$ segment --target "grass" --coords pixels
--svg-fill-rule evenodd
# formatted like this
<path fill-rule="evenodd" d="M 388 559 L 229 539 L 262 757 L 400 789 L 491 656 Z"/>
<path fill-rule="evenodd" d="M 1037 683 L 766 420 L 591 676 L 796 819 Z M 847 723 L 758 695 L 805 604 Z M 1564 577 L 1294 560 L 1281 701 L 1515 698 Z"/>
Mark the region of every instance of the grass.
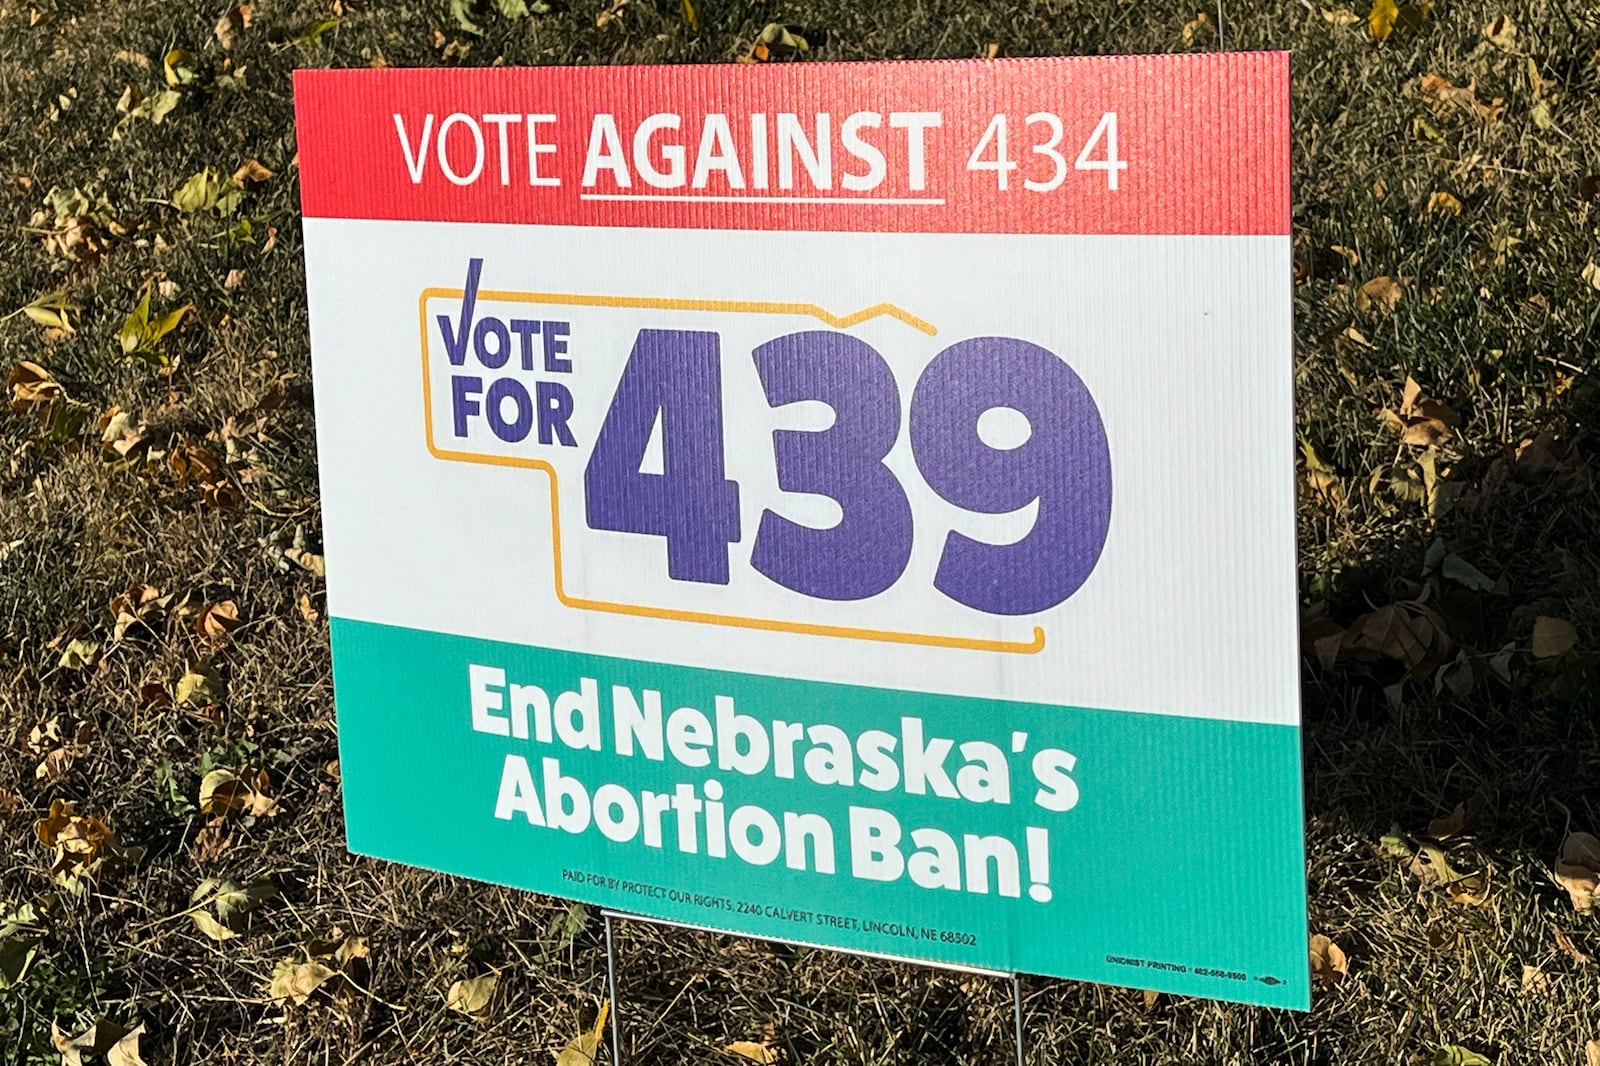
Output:
<path fill-rule="evenodd" d="M 318 511 L 289 76 L 294 66 L 730 61 L 771 21 L 800 30 L 820 60 L 1129 52 L 1213 47 L 1195 7 L 1133 2 L 700 0 L 695 33 L 671 0 L 634 0 L 602 28 L 598 0 L 516 20 L 475 8 L 482 36 L 462 32 L 444 4 L 349 3 L 315 42 L 304 30 L 334 13 L 325 3 L 262 2 L 228 54 L 212 38 L 218 9 L 144 1 L 45 0 L 0 8 L 0 313 L 64 288 L 75 333 L 53 333 L 20 314 L 0 324 L 0 366 L 42 364 L 71 398 L 0 417 L 0 899 L 48 909 L 37 961 L 20 985 L 0 991 L 0 1064 L 51 1063 L 50 1021 L 76 1033 L 101 1016 L 144 1024 L 150 1062 L 540 1062 L 591 1023 L 606 990 L 602 924 L 581 907 L 349 856 L 344 850 L 321 577 L 294 559 L 317 544 Z M 1307 649 L 1304 686 L 1311 925 L 1349 953 L 1349 974 L 1301 1016 L 1031 978 L 1025 984 L 1030 1063 L 1420 1063 L 1457 1044 L 1502 1063 L 1577 1063 L 1600 1030 L 1600 968 L 1558 948 L 1554 929 L 1600 953 L 1594 918 L 1578 914 L 1550 873 L 1567 832 L 1600 828 L 1600 743 L 1592 704 L 1600 626 L 1600 512 L 1585 458 L 1596 447 L 1595 328 L 1600 296 L 1582 273 L 1600 254 L 1600 97 L 1600 11 L 1591 0 L 1554 4 L 1440 3 L 1420 28 L 1380 40 L 1321 0 L 1237 0 L 1224 11 L 1229 46 L 1293 50 L 1297 414 L 1306 456 L 1300 530 L 1303 602 L 1332 632 L 1375 607 L 1426 600 L 1457 648 L 1394 691 L 1405 667 L 1381 655 L 1345 655 L 1329 670 Z M 881 1064 L 1010 1061 L 1010 990 L 993 981 L 743 939 L 618 927 L 629 1063 L 714 1062 L 731 1039 L 767 1039 L 793 1062 Z M 145 857 L 101 872 L 78 896 L 56 887 L 31 827 L 58 798 L 105 820 Z M 1488 798 L 1479 826 L 1445 843 L 1451 865 L 1482 880 L 1482 903 L 1462 903 L 1377 846 L 1392 824 L 1414 834 L 1476 792 Z M 280 961 L 334 932 L 367 938 L 359 985 L 288 1007 L 262 991 Z M 271 878 L 282 894 L 250 914 L 245 936 L 214 944 L 182 914 L 206 877 Z M 193 808 L 206 769 L 264 765 L 281 813 L 215 830 Z M 225 176 L 250 157 L 275 172 L 231 214 L 178 212 L 168 201 L 187 178 L 209 165 Z M 1459 427 L 1432 451 L 1399 442 L 1377 412 L 1398 411 L 1407 376 L 1459 415 Z M 162 56 L 185 47 L 194 79 L 159 126 L 116 110 L 129 85 L 148 98 L 164 88 Z M 117 335 L 148 284 L 156 313 L 194 306 L 145 359 L 124 357 Z M 495 970 L 501 981 L 492 1018 L 479 1022 L 445 1008 L 451 982 Z M 112 598 L 139 583 L 179 597 L 115 642 Z M 171 704 L 179 678 L 203 662 L 227 688 L 215 710 Z M 96 421 L 116 404 L 146 428 L 125 460 L 103 449 Z M 1153 898 L 1186 890 L 1155 840 L 1133 842 L 1125 861 L 1150 864 Z M 1579 643 L 1559 659 L 1532 654 L 1538 616 L 1570 621 Z M 196 631 L 194 608 L 233 600 L 244 623 L 220 640 Z M 38 776 L 56 742 L 29 738 L 51 719 L 68 739 L 85 723 L 89 740 Z M 1446 576 L 1427 551 L 1436 542 L 1487 578 L 1487 589 Z M 52 189 L 79 190 L 107 205 L 39 216 Z M 170 457 L 203 446 L 223 467 L 180 477 Z M 1375 278 L 1401 279 L 1401 300 L 1387 312 L 1360 293 Z M 84 670 L 60 665 L 73 639 L 99 643 L 99 661 Z M 1477 102 L 1423 91 L 1427 74 L 1471 89 Z M 1489 42 L 1484 28 L 1506 13 L 1516 36 Z M 1524 990 L 1529 965 L 1550 979 L 1547 991 Z M 1252 418 L 1215 396 L 1217 419 Z M 62 251 L 74 214 L 87 238 Z"/>

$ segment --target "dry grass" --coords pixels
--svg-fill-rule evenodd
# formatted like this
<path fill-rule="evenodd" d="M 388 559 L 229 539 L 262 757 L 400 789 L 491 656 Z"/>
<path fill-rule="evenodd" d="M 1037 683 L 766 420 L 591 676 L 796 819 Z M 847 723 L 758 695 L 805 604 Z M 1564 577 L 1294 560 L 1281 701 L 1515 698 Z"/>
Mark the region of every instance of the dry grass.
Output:
<path fill-rule="evenodd" d="M 540 1062 L 593 1020 L 604 991 L 605 949 L 599 918 L 563 903 L 349 856 L 343 849 L 321 578 L 282 557 L 299 531 L 314 552 L 318 519 L 288 73 L 295 65 L 723 61 L 741 53 L 767 20 L 802 28 L 820 59 L 1002 55 L 1181 50 L 1194 8 L 1154 3 L 701 0 L 696 35 L 670 0 L 635 0 L 602 29 L 596 0 L 513 22 L 486 13 L 482 38 L 458 31 L 444 4 L 358 4 L 315 46 L 294 39 L 327 5 L 263 1 L 231 57 L 247 88 L 220 92 L 212 7 L 50 0 L 0 9 L 0 312 L 62 287 L 82 306 L 73 336 L 54 339 L 20 315 L 0 324 L 0 365 L 42 363 L 89 416 L 85 428 L 50 441 L 27 411 L 0 418 L 0 784 L 19 804 L 1 817 L 0 902 L 60 895 L 28 979 L 0 994 L 0 1064 L 51 1063 L 50 1020 L 79 1029 L 101 1016 L 146 1023 L 149 1062 Z M 1301 517 L 1302 594 L 1342 625 L 1371 607 L 1427 594 L 1474 671 L 1464 694 L 1413 681 L 1396 707 L 1382 693 L 1400 669 L 1381 660 L 1325 671 L 1307 656 L 1305 694 L 1312 926 L 1349 952 L 1350 974 L 1302 1016 L 1043 980 L 1026 981 L 1030 1063 L 1427 1063 L 1442 1044 L 1464 1044 L 1500 1063 L 1577 1063 L 1600 1028 L 1600 970 L 1557 949 L 1553 926 L 1600 953 L 1593 918 L 1577 915 L 1549 872 L 1567 831 L 1600 828 L 1600 742 L 1591 703 L 1600 623 L 1600 510 L 1582 457 L 1594 450 L 1596 291 L 1580 275 L 1600 254 L 1600 215 L 1585 176 L 1600 171 L 1600 13 L 1593 0 L 1507 7 L 1519 31 L 1507 51 L 1484 40 L 1495 3 L 1442 3 L 1422 30 L 1377 43 L 1317 0 L 1256 0 L 1227 7 L 1230 45 L 1294 50 L 1298 419 L 1332 496 L 1307 488 Z M 728 1040 L 768 1038 L 792 1062 L 880 1064 L 1010 1061 L 1010 989 L 995 981 L 732 938 L 618 926 L 629 1063 L 716 1062 Z M 132 868 L 106 870 L 81 898 L 58 892 L 30 826 L 60 798 L 149 850 Z M 1480 828 L 1447 845 L 1452 864 L 1487 879 L 1487 903 L 1463 905 L 1376 848 L 1391 823 L 1413 832 L 1480 790 L 1490 799 Z M 1408 374 L 1463 416 L 1437 463 L 1458 499 L 1437 517 L 1393 484 L 1420 475 L 1420 449 L 1398 443 L 1374 412 L 1397 407 Z M 157 451 L 196 441 L 219 456 L 244 505 L 218 509 L 195 482 L 102 455 L 93 420 L 114 403 L 131 413 Z M 262 991 L 278 962 L 334 930 L 369 940 L 362 987 L 288 1008 Z M 161 201 L 205 165 L 228 172 L 251 156 L 278 173 L 244 201 L 251 241 L 221 235 L 235 220 L 183 216 Z M 218 642 L 175 614 L 113 642 L 111 598 L 141 582 L 201 604 L 235 600 L 245 625 Z M 192 809 L 205 768 L 265 766 L 282 812 L 216 835 Z M 216 945 L 181 915 L 202 878 L 272 879 L 282 894 L 251 915 L 247 935 Z M 106 193 L 114 220 L 70 258 L 48 249 L 33 219 L 53 187 Z M 148 281 L 162 310 L 193 302 L 195 314 L 162 345 L 175 370 L 123 357 L 115 335 Z M 161 89 L 161 56 L 175 44 L 194 50 L 198 80 L 163 123 L 118 125 L 124 88 Z M 52 718 L 99 732 L 60 777 L 38 779 L 30 731 Z M 1527 649 L 1536 615 L 1571 620 L 1581 642 L 1559 686 Z M 219 710 L 200 714 L 153 697 L 203 660 L 228 684 Z M 451 982 L 493 970 L 502 988 L 492 1018 L 478 1022 L 445 1009 Z M 1481 592 L 1425 572 L 1425 551 L 1436 538 L 1497 583 Z M 1489 122 L 1421 92 L 1428 73 L 1503 104 Z M 1563 473 L 1519 468 L 1518 446 L 1544 432 L 1576 458 Z M 1154 897 L 1186 890 L 1154 841 L 1132 841 L 1124 861 L 1150 864 Z M 1392 313 L 1360 310 L 1357 289 L 1375 276 L 1410 279 Z M 74 636 L 100 642 L 104 657 L 90 670 L 58 665 Z M 1526 965 L 1551 977 L 1548 993 L 1523 992 Z M 1509 643 L 1509 683 L 1491 676 L 1490 660 Z M 1426 209 L 1436 191 L 1458 198 L 1460 215 Z M 1218 419 L 1252 417 L 1215 397 Z M 257 426 L 248 409 L 281 395 Z"/>

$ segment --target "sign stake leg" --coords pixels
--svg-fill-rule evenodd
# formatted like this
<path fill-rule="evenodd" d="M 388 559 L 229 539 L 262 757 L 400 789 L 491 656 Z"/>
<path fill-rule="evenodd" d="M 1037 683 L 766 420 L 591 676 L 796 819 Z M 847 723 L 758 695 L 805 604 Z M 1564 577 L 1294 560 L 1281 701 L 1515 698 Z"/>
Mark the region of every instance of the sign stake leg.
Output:
<path fill-rule="evenodd" d="M 612 917 L 609 912 L 603 912 L 606 946 L 608 991 L 610 1006 L 610 1035 L 613 1066 L 620 1066 L 620 1007 L 617 997 L 616 967 Z"/>
<path fill-rule="evenodd" d="M 1017 1066 L 1025 1066 L 1024 1034 L 1023 1029 L 1023 1004 L 1019 973 L 1012 973 L 1011 977 L 1014 1012 L 1014 1031 L 1016 1060 Z"/>

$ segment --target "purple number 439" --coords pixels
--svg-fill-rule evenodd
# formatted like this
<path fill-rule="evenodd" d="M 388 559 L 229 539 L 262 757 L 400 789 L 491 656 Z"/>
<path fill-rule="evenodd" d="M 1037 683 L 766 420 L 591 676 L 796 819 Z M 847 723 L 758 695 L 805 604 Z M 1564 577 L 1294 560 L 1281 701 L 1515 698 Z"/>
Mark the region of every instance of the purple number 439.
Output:
<path fill-rule="evenodd" d="M 933 583 L 941 594 L 994 616 L 1031 614 L 1054 607 L 1075 593 L 1095 567 L 1109 531 L 1112 491 L 1109 445 L 1100 413 L 1082 380 L 1061 358 L 1036 344 L 1007 337 L 979 337 L 952 344 L 930 362 L 913 389 L 908 420 L 912 455 L 926 484 L 945 501 L 971 513 L 1006 514 L 1037 504 L 1032 529 L 1015 543 L 990 544 L 951 529 L 946 536 Z M 820 431 L 775 430 L 774 453 L 780 490 L 827 496 L 839 504 L 843 518 L 829 529 L 807 526 L 767 510 L 761 515 L 750 557 L 753 568 L 783 587 L 820 600 L 861 600 L 881 593 L 901 579 L 913 552 L 913 514 L 905 488 L 884 461 L 901 433 L 901 399 L 889 364 L 870 344 L 842 332 L 819 330 L 791 333 L 757 347 L 753 358 L 770 406 L 819 401 L 834 410 L 833 424 Z M 719 334 L 702 331 L 647 329 L 639 332 L 585 471 L 586 519 L 592 529 L 659 535 L 667 540 L 668 574 L 674 580 L 728 584 L 730 544 L 741 540 L 738 485 L 725 477 Z M 1013 409 L 1028 420 L 1029 436 L 1016 447 L 992 447 L 979 435 L 979 418 L 994 408 Z M 642 473 L 645 449 L 659 419 L 663 474 Z"/>

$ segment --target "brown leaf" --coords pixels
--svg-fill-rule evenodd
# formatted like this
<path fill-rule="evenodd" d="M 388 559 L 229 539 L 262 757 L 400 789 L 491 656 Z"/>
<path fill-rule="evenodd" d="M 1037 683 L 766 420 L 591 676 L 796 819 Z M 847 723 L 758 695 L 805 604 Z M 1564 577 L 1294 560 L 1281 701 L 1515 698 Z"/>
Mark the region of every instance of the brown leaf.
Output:
<path fill-rule="evenodd" d="M 1577 634 L 1575 628 L 1570 622 L 1555 617 L 1540 615 L 1535 620 L 1532 641 L 1532 654 L 1539 659 L 1553 659 L 1559 657 L 1572 649 L 1577 644 Z"/>
<path fill-rule="evenodd" d="M 1591 956 L 1579 949 L 1567 934 L 1558 927 L 1552 926 L 1557 948 L 1569 956 L 1577 965 L 1583 965 L 1593 961 Z"/>
<path fill-rule="evenodd" d="M 315 627 L 321 617 L 312 605 L 309 594 L 303 593 L 299 597 L 298 604 L 299 610 L 306 622 Z"/>
<path fill-rule="evenodd" d="M 1420 88 L 1424 99 L 1437 115 L 1443 115 L 1455 110 L 1472 118 L 1482 125 L 1488 125 L 1497 120 L 1503 108 L 1503 100 L 1497 98 L 1491 103 L 1485 104 L 1476 97 L 1475 82 L 1463 87 L 1457 87 L 1445 77 L 1429 73 L 1420 79 Z"/>
<path fill-rule="evenodd" d="M 1381 314 L 1391 313 L 1401 301 L 1404 291 L 1402 285 L 1392 277 L 1380 276 L 1366 282 L 1356 291 L 1355 302 L 1356 309 L 1362 312 L 1375 311 Z"/>
<path fill-rule="evenodd" d="M 1453 902 L 1465 906 L 1481 906 L 1486 903 L 1489 897 L 1487 881 L 1479 875 L 1469 875 L 1447 883 L 1445 887 Z"/>
<path fill-rule="evenodd" d="M 1526 995 L 1546 995 L 1552 991 L 1552 981 L 1548 974 L 1538 967 L 1524 963 L 1522 968 L 1521 985 L 1521 994 Z"/>
<path fill-rule="evenodd" d="M 1588 833 L 1576 832 L 1569 834 L 1563 844 L 1561 856 L 1555 867 L 1555 879 L 1568 891 L 1575 910 L 1587 914 L 1593 910 L 1595 893 L 1600 889 L 1600 840 Z"/>
<path fill-rule="evenodd" d="M 242 625 L 235 601 L 228 600 L 215 604 L 204 605 L 196 617 L 195 626 L 200 636 L 215 640 L 222 639 Z"/>
<path fill-rule="evenodd" d="M 1310 937 L 1310 960 L 1313 978 L 1328 987 L 1336 986 L 1348 973 L 1348 961 L 1344 952 L 1329 938 L 1321 933 Z"/>
<path fill-rule="evenodd" d="M 111 599 L 110 609 L 115 619 L 113 635 L 115 641 L 121 641 L 131 628 L 140 625 L 150 627 L 152 623 L 165 617 L 174 598 L 173 594 L 163 595 L 160 590 L 150 585 L 140 584 L 132 587 Z"/>
<path fill-rule="evenodd" d="M 20 361 L 12 367 L 6 383 L 11 391 L 11 407 L 13 411 L 21 411 L 32 405 L 50 404 L 65 398 L 64 390 L 43 366 L 27 361 Z"/>
<path fill-rule="evenodd" d="M 274 172 L 267 168 L 254 158 L 249 158 L 233 174 L 232 179 L 235 184 L 246 187 L 248 183 L 261 184 L 274 176 Z"/>
<path fill-rule="evenodd" d="M 1585 1043 L 1585 1054 L 1586 1066 L 1600 1066 L 1600 1041 L 1590 1040 Z"/>
<path fill-rule="evenodd" d="M 768 1066 L 779 1062 L 779 1056 L 777 1050 L 765 1044 L 751 1041 L 735 1041 L 725 1045 L 722 1049 L 725 1053 Z"/>
<path fill-rule="evenodd" d="M 242 32 L 249 27 L 252 20 L 252 12 L 249 4 L 239 4 L 227 11 L 217 22 L 214 29 L 218 43 L 225 51 L 231 49 Z"/>
<path fill-rule="evenodd" d="M 1463 803 L 1458 803 L 1449 815 L 1432 820 L 1428 827 L 1428 835 L 1434 839 L 1443 841 L 1472 831 L 1476 826 L 1486 803 L 1485 797 L 1479 792 Z"/>
<path fill-rule="evenodd" d="M 1402 432 L 1401 443 L 1421 447 L 1435 446 L 1447 442 L 1451 436 L 1451 429 L 1443 422 L 1436 419 L 1419 419 L 1406 425 Z"/>

